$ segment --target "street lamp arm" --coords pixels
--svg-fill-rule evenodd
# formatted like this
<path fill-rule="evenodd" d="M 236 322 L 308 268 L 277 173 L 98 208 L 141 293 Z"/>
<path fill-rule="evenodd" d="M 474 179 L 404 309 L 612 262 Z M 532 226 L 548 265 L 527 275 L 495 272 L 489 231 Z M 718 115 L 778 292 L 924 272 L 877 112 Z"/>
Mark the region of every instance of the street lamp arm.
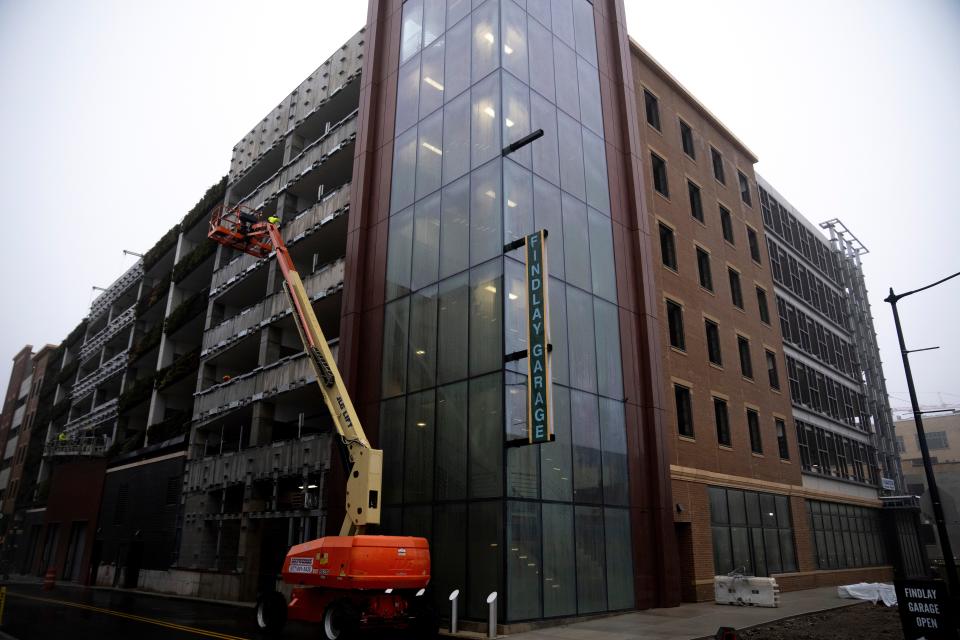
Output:
<path fill-rule="evenodd" d="M 901 294 L 895 294 L 891 286 L 890 291 L 888 297 L 883 301 L 890 303 L 894 303 L 900 299 L 908 296 L 931 288 L 943 283 L 960 275 L 960 271 L 929 285 Z"/>

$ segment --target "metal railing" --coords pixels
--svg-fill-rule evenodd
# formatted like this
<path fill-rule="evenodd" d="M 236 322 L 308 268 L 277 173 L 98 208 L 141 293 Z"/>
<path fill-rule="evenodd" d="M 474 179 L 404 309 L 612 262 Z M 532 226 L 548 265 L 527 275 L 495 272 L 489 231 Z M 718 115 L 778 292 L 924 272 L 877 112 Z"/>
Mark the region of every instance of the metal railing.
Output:
<path fill-rule="evenodd" d="M 90 457 L 102 457 L 106 452 L 111 442 L 105 437 L 93 436 L 88 436 L 83 438 L 75 439 L 55 440 L 47 442 L 44 449 L 44 456 L 49 457 L 79 457 L 83 456 Z"/>
<path fill-rule="evenodd" d="M 203 334 L 201 357 L 206 357 L 222 350 L 251 333 L 290 314 L 290 300 L 285 292 L 279 292 L 209 329 Z M 309 276 L 303 281 L 304 287 L 311 300 L 320 299 L 342 288 L 346 262 L 341 258 Z"/>
<path fill-rule="evenodd" d="M 99 317 L 103 312 L 107 310 L 112 303 L 132 284 L 143 276 L 143 260 L 139 260 L 108 287 L 106 291 L 99 295 L 91 304 L 89 318 L 91 322 Z"/>
<path fill-rule="evenodd" d="M 253 480 L 272 478 L 278 473 L 282 475 L 322 472 L 330 469 L 331 435 L 325 433 L 304 437 L 300 439 L 276 442 L 269 445 L 200 458 L 186 463 L 184 491 L 203 491 Z"/>
<path fill-rule="evenodd" d="M 100 384 L 123 370 L 127 363 L 127 350 L 124 350 L 119 353 L 92 372 L 77 382 L 71 390 L 71 399 L 76 401 L 86 396 Z"/>
<path fill-rule="evenodd" d="M 316 378 L 309 360 L 303 352 L 274 362 L 195 394 L 193 421 L 204 422 L 225 411 L 230 411 L 260 400 L 269 398 L 314 382 Z M 337 344 L 329 344 L 335 360 L 338 351 Z"/>
<path fill-rule="evenodd" d="M 105 327 L 94 336 L 86 341 L 79 349 L 79 357 L 81 361 L 85 361 L 98 350 L 107 342 L 134 321 L 136 309 L 136 303 L 117 316 Z"/>
<path fill-rule="evenodd" d="M 115 398 L 96 407 L 89 413 L 73 420 L 64 425 L 62 431 L 69 435 L 98 425 L 113 419 L 118 415 L 118 399 Z"/>

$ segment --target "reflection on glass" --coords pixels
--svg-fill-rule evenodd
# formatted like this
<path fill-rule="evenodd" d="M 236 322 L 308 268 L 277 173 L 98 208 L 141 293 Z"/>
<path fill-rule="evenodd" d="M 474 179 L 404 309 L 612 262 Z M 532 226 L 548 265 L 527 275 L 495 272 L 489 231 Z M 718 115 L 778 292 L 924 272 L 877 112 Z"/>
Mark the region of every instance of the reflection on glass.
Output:
<path fill-rule="evenodd" d="M 412 257 L 413 211 L 411 208 L 393 216 L 390 220 L 387 262 L 386 285 L 386 300 L 391 300 L 409 292 Z"/>
<path fill-rule="evenodd" d="M 596 358 L 594 341 L 588 337 L 594 336 L 594 319 L 592 297 L 588 294 L 573 287 L 567 287 L 568 341 L 569 348 L 570 382 L 573 387 L 595 392 L 597 388 L 596 363 Z"/>
<path fill-rule="evenodd" d="M 439 500 L 460 499 L 466 498 L 467 484 L 467 414 L 468 402 L 466 381 L 437 388 L 437 418 L 435 498 Z"/>
<path fill-rule="evenodd" d="M 420 56 L 416 56 L 399 69 L 397 84 L 397 102 L 395 118 L 395 132 L 399 133 L 405 131 L 416 123 L 418 116 L 419 90 L 420 84 Z"/>
<path fill-rule="evenodd" d="M 469 389 L 469 494 L 471 498 L 487 498 L 500 497 L 502 493 L 503 419 L 501 408 L 501 400 L 503 377 L 499 372 L 470 380 Z"/>
<path fill-rule="evenodd" d="M 496 68 L 499 62 L 498 38 L 498 12 L 499 0 L 489 0 L 473 12 L 472 17 L 473 46 L 472 65 L 472 82 L 475 83 L 486 76 Z"/>
<path fill-rule="evenodd" d="M 571 414 L 574 474 L 574 498 L 576 502 L 602 503 L 602 486 L 600 434 L 597 397 L 591 394 L 573 390 L 571 394 Z"/>
<path fill-rule="evenodd" d="M 582 59 L 577 57 L 578 82 L 580 99 L 580 118 L 582 123 L 600 136 L 603 132 L 602 112 L 600 101 L 599 79 L 597 70 Z"/>
<path fill-rule="evenodd" d="M 531 132 L 529 113 L 529 90 L 527 86 L 509 74 L 503 74 L 503 121 L 502 134 L 505 146 L 510 143 L 519 140 Z M 510 159 L 529 168 L 531 155 L 531 146 L 540 143 L 536 142 L 524 146 L 510 154 Z"/>
<path fill-rule="evenodd" d="M 562 197 L 563 231 L 564 243 L 565 270 L 567 282 L 588 291 L 592 288 L 589 237 L 587 232 L 588 222 L 586 207 L 583 203 L 563 192 Z"/>
<path fill-rule="evenodd" d="M 558 188 L 535 175 L 533 181 L 534 213 L 534 229 L 548 229 L 547 247 L 548 267 L 550 275 L 560 278 L 564 278 L 564 262 L 563 235 L 560 192 Z"/>
<path fill-rule="evenodd" d="M 599 401 L 603 471 L 603 495 L 605 504 L 626 506 L 628 502 L 628 470 L 624 407 L 621 401 L 601 397 Z"/>
<path fill-rule="evenodd" d="M 463 94 L 447 104 L 444 109 L 443 114 L 445 125 L 443 133 L 442 180 L 445 185 L 465 174 L 470 168 L 470 96 L 468 92 Z"/>
<path fill-rule="evenodd" d="M 458 96 L 469 86 L 471 69 L 470 54 L 470 20 L 466 19 L 461 21 L 449 30 L 445 38 L 445 47 L 446 51 L 445 64 L 444 90 L 445 100 L 448 101 Z M 469 7 L 469 2 L 466 0 L 462 1 Z"/>
<path fill-rule="evenodd" d="M 533 200 L 531 176 L 530 172 L 507 159 L 504 163 L 504 207 L 505 243 L 525 236 L 534 232 L 533 217 Z M 547 238 L 549 243 L 553 238 Z"/>
<path fill-rule="evenodd" d="M 561 281 L 551 277 L 549 287 L 549 316 L 551 331 L 550 335 L 553 349 L 551 355 L 552 378 L 555 383 L 569 385 L 567 325 L 568 326 L 566 307 L 566 287 Z"/>
<path fill-rule="evenodd" d="M 437 285 L 419 290 L 410 297 L 410 310 L 408 372 L 408 391 L 414 391 L 435 385 L 437 325 Z"/>
<path fill-rule="evenodd" d="M 465 176 L 444 188 L 442 196 L 441 221 L 440 262 L 440 277 L 445 277 L 463 270 L 469 266 L 469 194 L 470 176 Z"/>
<path fill-rule="evenodd" d="M 530 68 L 535 71 L 530 77 L 530 87 L 551 102 L 555 99 L 553 38 L 546 28 L 532 19 L 528 24 L 528 35 Z"/>
<path fill-rule="evenodd" d="M 399 211 L 413 203 L 416 168 L 417 146 L 417 129 L 413 127 L 396 138 L 394 145 L 394 157 L 392 177 L 391 204 L 391 212 Z"/>
<path fill-rule="evenodd" d="M 438 382 L 442 384 L 448 382 L 465 378 L 467 374 L 469 299 L 469 274 L 465 272 L 441 282 L 439 286 L 438 335 Z"/>
<path fill-rule="evenodd" d="M 445 0 L 424 0 L 423 23 L 423 47 L 426 48 L 443 33 L 446 13 Z"/>
<path fill-rule="evenodd" d="M 444 96 L 444 38 L 439 38 L 422 52 L 419 115 L 421 119 L 428 115 L 443 104 Z"/>
<path fill-rule="evenodd" d="M 419 199 L 435 191 L 440 187 L 442 159 L 442 125 L 442 111 L 437 111 L 433 114 L 419 123 L 419 136 L 417 169 L 416 198 Z"/>
<path fill-rule="evenodd" d="M 495 589 L 491 585 L 501 585 L 502 550 L 504 542 L 503 529 L 503 507 L 501 501 L 470 503 L 468 518 L 468 539 L 467 552 L 469 578 L 466 591 L 466 610 L 468 618 L 485 619 L 489 608 L 485 601 L 488 594 Z"/>
<path fill-rule="evenodd" d="M 553 40 L 557 106 L 569 115 L 576 119 L 580 118 L 578 78 L 574 71 L 577 66 L 575 51 L 555 37 Z"/>
<path fill-rule="evenodd" d="M 553 394 L 554 426 L 555 442 L 540 444 L 542 496 L 544 500 L 570 501 L 573 499 L 572 482 L 573 474 L 571 440 L 570 411 L 570 391 L 565 387 L 554 385 L 552 388 Z"/>
<path fill-rule="evenodd" d="M 502 253 L 501 210 L 500 160 L 496 160 L 474 171 L 471 176 L 470 248 L 470 263 L 474 265 L 492 258 Z"/>
<path fill-rule="evenodd" d="M 435 406 L 435 392 L 432 389 L 407 396 L 406 426 L 405 430 L 404 491 L 404 501 L 409 502 L 423 502 L 431 500 L 433 496 L 433 449 L 435 426 L 434 422 Z M 404 529 L 410 535 L 417 535 L 407 525 L 405 513 Z"/>
<path fill-rule="evenodd" d="M 543 616 L 548 617 L 576 614 L 577 591 L 576 586 L 576 571 L 574 547 L 573 507 L 568 504 L 556 504 L 544 503 L 542 506 L 543 528 L 551 534 L 544 538 L 543 555 Z"/>
<path fill-rule="evenodd" d="M 578 614 L 585 614 L 607 609 L 606 588 L 606 568 L 602 510 L 598 507 L 576 506 L 575 511 L 575 519 Z"/>
<path fill-rule="evenodd" d="M 519 7 L 511 2 L 502 3 L 503 15 L 503 46 L 502 67 L 524 82 L 528 81 L 526 30 L 526 13 Z"/>
<path fill-rule="evenodd" d="M 631 609 L 635 607 L 631 533 L 629 517 L 629 510 L 609 508 L 604 508 L 606 544 L 608 609 L 613 610 Z"/>
<path fill-rule="evenodd" d="M 591 269 L 591 280 L 594 294 L 611 301 L 616 301 L 616 278 L 614 268 L 614 260 L 611 224 L 609 219 L 593 209 L 589 209 L 588 217 L 589 223 L 589 245 Z"/>
<path fill-rule="evenodd" d="M 549 102 L 535 93 L 531 93 L 531 130 L 543 129 L 544 135 L 531 145 L 533 171 L 555 185 L 560 185 L 558 139 L 557 134 L 556 108 Z"/>
<path fill-rule="evenodd" d="M 405 397 L 400 397 L 381 402 L 380 410 L 380 428 L 379 441 L 384 453 L 383 476 L 383 505 L 396 505 L 401 504 L 404 468 L 403 459 L 403 448 L 405 416 Z"/>
<path fill-rule="evenodd" d="M 441 204 L 441 195 L 439 191 L 418 202 L 415 207 L 413 237 L 411 289 L 417 290 L 426 285 L 437 281 L 439 253 Z"/>
<path fill-rule="evenodd" d="M 597 52 L 593 10 L 593 5 L 585 0 L 573 0 L 573 11 L 576 48 L 578 54 L 582 56 L 595 67 L 597 66 Z"/>
<path fill-rule="evenodd" d="M 407 357 L 407 334 L 409 314 L 409 298 L 403 298 L 385 305 L 384 332 L 384 348 L 382 374 L 382 397 L 390 397 L 404 393 L 406 389 Z"/>
<path fill-rule="evenodd" d="M 568 192 L 581 200 L 585 200 L 585 189 L 584 164 L 581 133 L 581 126 L 574 120 L 562 112 L 558 112 L 558 132 L 560 167 L 560 183 L 563 190 Z"/>
<path fill-rule="evenodd" d="M 501 261 L 495 260 L 475 268 L 470 273 L 471 298 L 470 321 L 470 375 L 477 375 L 498 369 L 502 366 L 501 327 L 502 272 Z"/>
<path fill-rule="evenodd" d="M 508 354 L 527 349 L 527 300 L 526 281 L 523 264 L 511 259 L 504 260 L 505 268 L 505 283 L 506 289 L 504 330 L 505 338 L 505 353 Z M 526 361 L 524 359 L 522 368 L 516 370 L 526 372 Z M 508 423 L 508 432 L 510 427 Z"/>
<path fill-rule="evenodd" d="M 499 74 L 494 74 L 474 86 L 471 90 L 472 107 L 471 112 L 471 135 L 472 143 L 471 166 L 476 167 L 495 157 L 500 155 L 502 148 L 500 141 L 500 127 L 498 121 L 499 97 Z"/>
<path fill-rule="evenodd" d="M 586 197 L 589 205 L 608 215 L 610 213 L 604 141 L 586 129 L 583 129 L 583 147 L 586 182 Z M 605 224 L 609 226 L 609 221 Z"/>
<path fill-rule="evenodd" d="M 403 7 L 401 34 L 400 61 L 402 63 L 406 61 L 420 49 L 422 32 L 423 6 L 422 0 L 408 0 Z"/>
<path fill-rule="evenodd" d="M 507 617 L 513 620 L 535 618 L 541 616 L 541 546 L 540 505 L 532 503 L 509 501 L 507 513 L 507 592 L 509 596 L 507 603 Z"/>

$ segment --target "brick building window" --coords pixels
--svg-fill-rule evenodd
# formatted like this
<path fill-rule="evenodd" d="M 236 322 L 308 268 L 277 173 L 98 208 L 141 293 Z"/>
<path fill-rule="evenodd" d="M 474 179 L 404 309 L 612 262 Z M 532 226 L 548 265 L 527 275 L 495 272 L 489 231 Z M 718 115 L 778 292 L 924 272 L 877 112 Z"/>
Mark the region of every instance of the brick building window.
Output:
<path fill-rule="evenodd" d="M 680 384 L 674 384 L 674 389 L 678 432 L 681 436 L 694 437 L 694 431 L 692 414 L 691 393 L 689 388 Z"/>
<path fill-rule="evenodd" d="M 771 388 L 775 390 L 780 390 L 780 386 L 779 375 L 776 361 L 776 357 L 774 353 L 766 349 L 765 353 L 769 382 Z"/>
<path fill-rule="evenodd" d="M 756 293 L 760 318 L 763 323 L 770 325 L 770 317 L 766 292 L 762 287 L 756 287 Z"/>
<path fill-rule="evenodd" d="M 704 216 L 702 204 L 701 191 L 697 185 L 688 180 L 688 191 L 691 215 L 697 220 L 704 223 Z"/>
<path fill-rule="evenodd" d="M 725 178 L 722 154 L 711 146 L 711 156 L 714 176 L 720 183 L 725 184 Z"/>
<path fill-rule="evenodd" d="M 788 440 L 787 439 L 785 422 L 781 419 L 775 419 L 775 427 L 780 458 L 784 460 L 790 460 Z"/>
<path fill-rule="evenodd" d="M 698 246 L 696 252 L 697 256 L 698 274 L 699 282 L 700 286 L 709 291 L 713 291 L 712 273 L 710 263 L 710 256 L 708 252 Z"/>
<path fill-rule="evenodd" d="M 718 205 L 719 209 L 722 231 L 724 239 L 731 244 L 735 244 L 735 239 L 731 215 L 730 211 L 722 205 Z"/>
<path fill-rule="evenodd" d="M 674 233 L 672 229 L 664 224 L 660 223 L 659 230 L 661 253 L 662 261 L 663 265 L 675 271 L 677 270 L 677 259 Z"/>
<path fill-rule="evenodd" d="M 737 337 L 741 372 L 744 377 L 751 379 L 753 379 L 752 361 L 750 351 L 749 339 L 739 335 Z"/>
<path fill-rule="evenodd" d="M 740 275 L 737 271 L 731 268 L 728 268 L 728 272 L 732 303 L 738 308 L 743 309 L 744 305 L 742 291 Z"/>
<path fill-rule="evenodd" d="M 713 401 L 715 417 L 715 421 L 718 444 L 726 446 L 731 446 L 731 438 L 729 422 L 728 408 L 726 400 L 714 396 Z"/>
<path fill-rule="evenodd" d="M 940 450 L 949 448 L 949 444 L 946 431 L 932 431 L 926 433 L 927 446 L 929 450 Z M 918 435 L 914 435 L 916 445 L 918 449 L 920 448 Z"/>
<path fill-rule="evenodd" d="M 651 162 L 654 186 L 655 190 L 664 196 L 669 198 L 669 191 L 666 167 L 666 162 L 659 156 L 655 153 L 651 152 Z"/>
<path fill-rule="evenodd" d="M 685 351 L 685 340 L 683 323 L 682 306 L 671 300 L 667 300 L 666 303 L 670 343 L 672 347 Z"/>
<path fill-rule="evenodd" d="M 661 130 L 659 107 L 659 102 L 657 97 L 647 90 L 643 89 L 646 114 L 646 119 L 648 123 L 657 130 Z"/>
<path fill-rule="evenodd" d="M 692 160 L 696 158 L 692 128 L 685 122 L 681 119 L 679 121 L 679 125 L 681 137 L 682 148 L 685 154 L 689 156 Z"/>
<path fill-rule="evenodd" d="M 752 409 L 747 409 L 746 413 L 751 449 L 752 453 L 763 454 L 762 438 L 760 430 L 759 415 L 757 411 Z"/>
<path fill-rule="evenodd" d="M 752 201 L 748 177 L 742 172 L 738 170 L 738 179 L 740 191 L 740 195 L 743 202 L 749 206 L 752 206 Z"/>
<path fill-rule="evenodd" d="M 752 228 L 748 226 L 747 229 L 748 241 L 751 257 L 753 261 L 759 264 L 762 262 L 761 258 L 757 232 Z"/>
<path fill-rule="evenodd" d="M 705 331 L 707 344 L 708 358 L 711 363 L 722 367 L 722 357 L 719 330 L 717 323 L 705 318 Z"/>

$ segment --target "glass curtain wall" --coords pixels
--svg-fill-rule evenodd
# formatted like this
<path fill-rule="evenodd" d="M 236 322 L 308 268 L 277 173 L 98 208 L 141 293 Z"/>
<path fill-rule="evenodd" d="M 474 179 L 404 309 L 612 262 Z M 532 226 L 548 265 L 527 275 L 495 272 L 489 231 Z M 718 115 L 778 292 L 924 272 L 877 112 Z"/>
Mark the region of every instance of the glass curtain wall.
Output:
<path fill-rule="evenodd" d="M 435 598 L 441 603 L 457 587 L 469 618 L 485 618 L 487 594 L 498 591 L 502 620 L 515 621 L 631 608 L 634 603 L 622 379 L 610 209 L 592 4 L 585 0 L 409 0 L 403 5 L 388 246 L 380 441 L 385 453 L 383 531 L 423 535 L 431 541 Z M 541 228 L 547 229 L 555 443 L 506 449 L 505 441 L 526 435 L 526 359 L 505 364 L 503 355 L 526 349 L 526 302 L 522 249 L 503 255 L 504 244 Z M 545 136 L 505 156 L 503 147 L 542 127 Z"/>

